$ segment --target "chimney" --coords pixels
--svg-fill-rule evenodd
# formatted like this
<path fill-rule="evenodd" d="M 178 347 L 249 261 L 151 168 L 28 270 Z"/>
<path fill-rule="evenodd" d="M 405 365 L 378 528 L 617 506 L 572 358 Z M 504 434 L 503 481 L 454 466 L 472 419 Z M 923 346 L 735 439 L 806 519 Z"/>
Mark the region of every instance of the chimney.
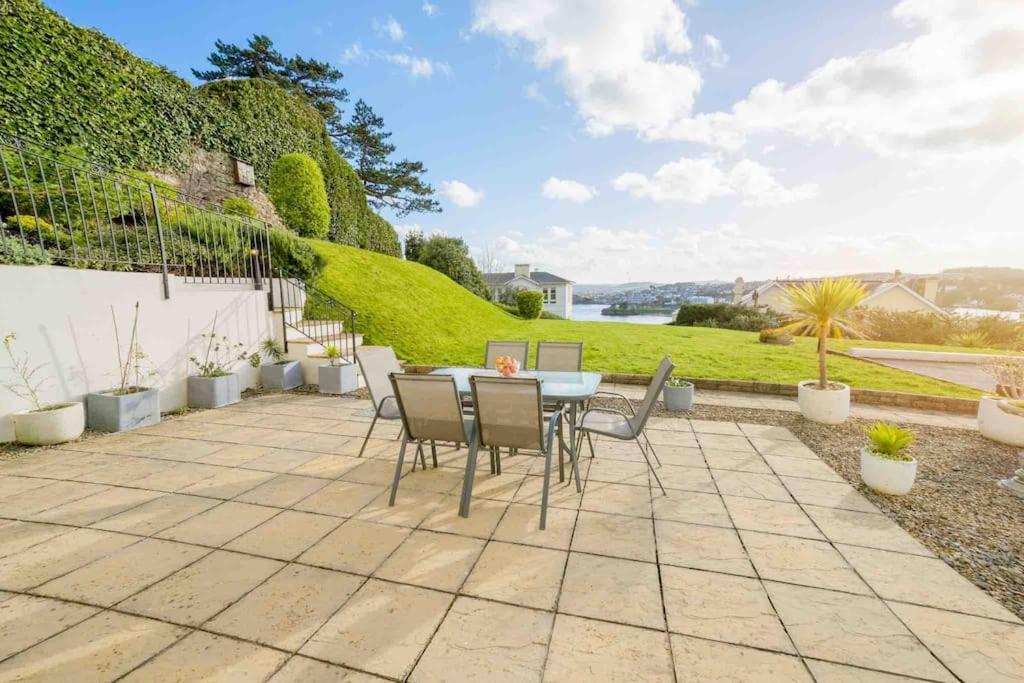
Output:
<path fill-rule="evenodd" d="M 530 274 L 530 264 L 515 264 L 514 269 L 514 273 L 516 277 L 520 277 L 529 278 Z"/>
<path fill-rule="evenodd" d="M 939 279 L 934 277 L 924 278 L 923 286 L 923 290 L 922 294 L 924 298 L 933 303 L 937 302 L 936 301 L 939 288 Z"/>
<path fill-rule="evenodd" d="M 744 279 L 741 277 L 737 277 L 734 284 L 733 293 L 733 300 L 732 302 L 734 305 L 739 304 L 743 296 L 744 290 Z"/>

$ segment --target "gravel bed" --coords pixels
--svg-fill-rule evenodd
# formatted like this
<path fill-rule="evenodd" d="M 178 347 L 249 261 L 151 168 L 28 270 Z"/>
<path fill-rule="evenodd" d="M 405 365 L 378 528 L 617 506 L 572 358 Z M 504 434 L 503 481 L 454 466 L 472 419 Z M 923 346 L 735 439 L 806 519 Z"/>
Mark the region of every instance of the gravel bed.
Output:
<path fill-rule="evenodd" d="M 977 431 L 910 424 L 917 437 L 908 452 L 919 462 L 915 486 L 906 496 L 890 496 L 873 492 L 859 480 L 859 449 L 868 441 L 864 432 L 874 421 L 852 418 L 840 426 L 813 424 L 794 412 L 699 405 L 689 413 L 674 413 L 661 410 L 660 405 L 656 415 L 787 426 L 794 434 L 885 513 L 947 563 L 1024 620 L 1024 501 L 998 487 L 995 482 L 1011 475 L 1019 465 L 1021 450 L 984 439 Z"/>

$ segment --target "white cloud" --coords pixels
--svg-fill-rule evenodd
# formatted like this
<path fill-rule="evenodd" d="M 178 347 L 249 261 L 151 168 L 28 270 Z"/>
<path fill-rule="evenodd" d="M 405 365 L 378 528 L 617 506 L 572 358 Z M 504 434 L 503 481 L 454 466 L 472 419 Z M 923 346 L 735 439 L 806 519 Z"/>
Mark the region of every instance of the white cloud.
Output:
<path fill-rule="evenodd" d="M 598 193 L 596 188 L 570 179 L 562 179 L 552 176 L 545 181 L 542 187 L 542 193 L 545 198 L 552 199 L 568 200 L 578 203 L 584 203 L 594 198 Z"/>
<path fill-rule="evenodd" d="M 386 61 L 404 68 L 415 78 L 430 78 L 436 73 L 451 77 L 451 68 L 447 63 L 435 61 L 406 53 L 381 53 L 379 56 Z"/>
<path fill-rule="evenodd" d="M 548 99 L 542 92 L 539 84 L 535 82 L 531 82 L 524 87 L 524 94 L 526 98 L 544 105 L 548 105 L 549 103 Z"/>
<path fill-rule="evenodd" d="M 826 140 L 837 144 L 854 141 L 884 156 L 1007 156 L 1024 159 L 1024 3 L 1014 0 L 903 0 L 894 7 L 893 17 L 918 31 L 915 37 L 884 49 L 867 50 L 853 56 L 832 59 L 793 85 L 774 80 L 763 81 L 729 111 L 702 114 L 652 132 L 651 136 L 699 141 L 733 149 L 741 147 L 749 136 L 761 133 L 787 133 L 805 140 Z"/>
<path fill-rule="evenodd" d="M 613 180 L 613 188 L 640 197 L 647 197 L 657 202 L 678 201 L 701 205 L 714 197 L 738 195 L 745 206 L 776 206 L 814 197 L 817 186 L 808 184 L 787 188 L 778 181 L 769 168 L 748 159 L 743 159 L 727 170 L 715 157 L 691 158 L 683 157 L 677 161 L 668 163 L 659 168 L 650 176 L 635 172 L 624 173 Z"/>
<path fill-rule="evenodd" d="M 926 236 L 896 232 L 873 236 L 848 235 L 814 236 L 776 233 L 759 234 L 731 223 L 702 229 L 679 228 L 634 230 L 589 226 L 576 230 L 553 225 L 537 232 L 541 236 L 531 240 L 509 234 L 497 238 L 494 245 L 508 262 L 524 262 L 581 283 L 607 283 L 643 280 L 669 282 L 713 279 L 730 281 L 737 276 L 753 279 L 847 274 L 857 272 L 890 272 L 898 267 L 908 272 L 934 272 L 968 249 L 987 257 L 986 263 L 1004 263 L 1006 248 L 1024 251 L 1024 233 L 982 233 L 939 242 Z"/>
<path fill-rule="evenodd" d="M 406 32 L 400 23 L 392 16 L 388 16 L 387 19 L 382 21 L 376 18 L 373 19 L 373 25 L 375 30 L 379 33 L 386 36 L 391 40 L 395 42 L 402 42 L 406 36 Z"/>
<path fill-rule="evenodd" d="M 364 63 L 368 61 L 370 55 L 363 50 L 360 43 L 356 42 L 349 46 L 342 52 L 341 59 L 342 63 L 360 62 Z"/>
<path fill-rule="evenodd" d="M 535 64 L 540 68 L 555 70 L 591 135 L 607 135 L 618 129 L 635 129 L 648 136 L 653 136 L 688 118 L 702 78 L 687 56 L 692 46 L 687 34 L 686 16 L 673 0 L 637 0 L 627 3 L 620 0 L 481 0 L 475 6 L 474 31 L 490 33 L 527 47 Z"/>
<path fill-rule="evenodd" d="M 725 52 L 720 39 L 713 35 L 709 34 L 705 34 L 702 39 L 707 56 L 707 60 L 709 65 L 715 68 L 720 68 L 725 66 L 729 60 L 729 55 Z"/>
<path fill-rule="evenodd" d="M 431 17 L 435 15 L 440 11 L 438 6 L 432 3 L 427 0 L 425 0 L 422 5 L 422 10 L 424 14 Z"/>
<path fill-rule="evenodd" d="M 475 190 L 465 183 L 457 180 L 447 181 L 441 182 L 441 192 L 445 196 L 458 207 L 465 208 L 476 206 L 484 199 L 484 191 Z"/>

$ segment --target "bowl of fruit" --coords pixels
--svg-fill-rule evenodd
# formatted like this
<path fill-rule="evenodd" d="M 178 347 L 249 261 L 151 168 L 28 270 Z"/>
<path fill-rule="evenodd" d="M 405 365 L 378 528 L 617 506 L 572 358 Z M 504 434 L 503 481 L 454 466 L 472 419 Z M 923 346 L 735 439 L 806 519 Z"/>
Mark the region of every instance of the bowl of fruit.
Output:
<path fill-rule="evenodd" d="M 495 359 L 495 367 L 498 373 L 505 377 L 509 377 L 518 373 L 520 369 L 520 363 L 518 359 L 510 356 L 500 356 Z"/>

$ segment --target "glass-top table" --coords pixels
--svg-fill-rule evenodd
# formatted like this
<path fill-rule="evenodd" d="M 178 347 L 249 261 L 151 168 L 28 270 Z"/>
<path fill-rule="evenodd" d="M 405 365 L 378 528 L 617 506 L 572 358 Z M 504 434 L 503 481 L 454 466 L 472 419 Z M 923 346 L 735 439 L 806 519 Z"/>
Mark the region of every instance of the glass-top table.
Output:
<path fill-rule="evenodd" d="M 522 370 L 513 377 L 528 378 L 537 378 L 540 382 L 541 393 L 545 403 L 563 404 L 567 410 L 564 414 L 568 423 L 569 438 L 568 443 L 561 442 L 564 448 L 569 454 L 577 490 L 582 491 L 577 458 L 576 435 L 577 409 L 580 404 L 592 398 L 598 391 L 602 374 L 593 372 L 577 372 Z M 490 376 L 495 377 L 501 375 L 496 370 L 484 368 L 464 367 L 446 367 L 435 370 L 430 374 L 452 376 L 455 380 L 457 389 L 462 396 L 467 397 L 472 394 L 469 380 L 471 376 Z M 563 448 L 559 448 L 559 481 L 565 481 L 564 463 L 561 457 Z"/>

